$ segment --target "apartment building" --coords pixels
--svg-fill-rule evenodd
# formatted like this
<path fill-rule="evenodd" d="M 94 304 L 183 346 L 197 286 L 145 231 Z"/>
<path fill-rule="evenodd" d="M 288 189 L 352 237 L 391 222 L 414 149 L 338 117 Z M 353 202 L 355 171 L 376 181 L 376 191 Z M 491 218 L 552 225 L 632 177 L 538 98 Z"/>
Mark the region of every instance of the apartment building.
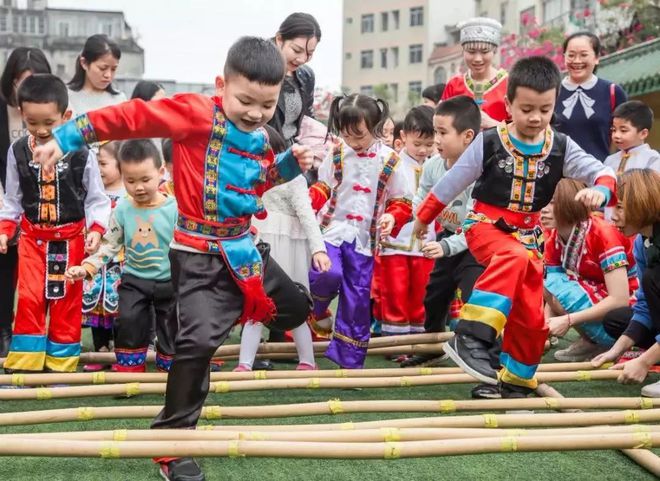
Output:
<path fill-rule="evenodd" d="M 475 15 L 473 1 L 449 2 L 445 0 L 371 0 L 356 1 L 343 0 L 343 52 L 342 87 L 345 91 L 383 97 L 389 102 L 394 114 L 398 115 L 419 102 L 422 89 L 434 82 L 434 71 L 429 65 L 429 57 L 436 47 L 456 43 L 456 23 Z"/>

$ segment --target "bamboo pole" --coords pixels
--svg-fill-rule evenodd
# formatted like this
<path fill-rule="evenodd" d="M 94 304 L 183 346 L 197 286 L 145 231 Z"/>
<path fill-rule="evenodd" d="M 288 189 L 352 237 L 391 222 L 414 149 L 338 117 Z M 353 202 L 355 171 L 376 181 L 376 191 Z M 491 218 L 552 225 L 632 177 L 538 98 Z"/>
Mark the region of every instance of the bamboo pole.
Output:
<path fill-rule="evenodd" d="M 621 452 L 642 467 L 656 476 L 660 478 L 660 457 L 647 449 L 622 449 Z M 548 385 L 542 384 L 537 391 L 540 395 L 542 393 L 549 398 L 566 399 L 559 391 Z M 560 407 L 556 408 L 563 412 L 567 412 L 567 410 Z M 574 409 L 569 412 L 579 412 L 581 409 Z"/>
<path fill-rule="evenodd" d="M 444 374 L 460 374 L 464 372 L 458 367 L 442 367 L 438 368 L 420 367 L 410 368 L 352 369 L 334 369 L 310 371 L 285 370 L 241 372 L 215 372 L 210 374 L 212 382 L 225 381 L 279 379 L 324 378 L 358 378 L 437 375 Z M 0 385 L 29 386 L 39 386 L 53 384 L 117 384 L 135 382 L 144 383 L 167 382 L 167 373 L 142 373 L 102 372 L 92 373 L 45 373 L 0 375 Z M 539 365 L 538 372 L 556 372 L 591 371 L 605 368 L 594 369 L 589 361 L 579 363 L 552 363 Z"/>
<path fill-rule="evenodd" d="M 467 428 L 389 428 L 346 431 L 272 432 L 242 431 L 222 431 L 199 428 L 195 430 L 181 429 L 111 430 L 97 431 L 24 433 L 0 434 L 0 442 L 11 443 L 15 438 L 30 439 L 84 440 L 109 441 L 194 441 L 251 440 L 274 441 L 315 442 L 371 442 L 414 441 L 511 436 L 515 437 L 528 436 L 552 436 L 598 434 L 647 433 L 660 433 L 660 426 L 634 425 L 636 426 L 603 426 L 550 429 L 518 429 L 514 430 Z"/>
<path fill-rule="evenodd" d="M 474 383 L 476 379 L 466 374 L 448 374 L 410 377 L 352 378 L 326 378 L 314 377 L 306 379 L 285 379 L 241 381 L 223 381 L 210 383 L 210 392 L 221 393 L 247 391 L 294 389 L 320 389 L 377 388 L 407 387 L 449 384 Z M 66 398 L 100 396 L 125 396 L 130 397 L 140 394 L 165 394 L 166 383 L 130 383 L 126 384 L 79 386 L 47 388 L 32 388 L 9 390 L 0 390 L 0 400 L 13 400 L 30 399 L 45 400 L 53 398 Z M 602 370 L 600 371 L 551 372 L 537 374 L 537 379 L 541 382 L 585 381 L 596 380 L 612 380 L 618 378 L 618 371 Z"/>
<path fill-rule="evenodd" d="M 388 336 L 369 339 L 369 349 L 399 346 L 408 346 L 418 344 L 437 344 L 450 339 L 454 334 L 450 332 L 444 332 L 440 333 L 430 333 L 403 335 Z M 296 354 L 295 343 L 283 342 L 285 343 L 261 343 L 259 346 L 258 354 L 269 355 L 277 353 L 290 354 Z M 111 364 L 117 361 L 113 352 L 105 353 L 88 352 L 80 354 L 80 362 L 85 363 L 92 363 Z M 221 358 L 231 356 L 238 356 L 240 351 L 240 344 L 231 344 L 218 347 L 213 358 Z M 313 342 L 314 351 L 320 353 L 325 351 L 329 345 L 329 341 Z M 155 353 L 150 351 L 147 355 L 147 362 L 155 362 Z M 4 359 L 0 359 L 0 362 L 4 363 Z"/>
<path fill-rule="evenodd" d="M 648 410 L 632 410 L 601 412 L 558 413 L 514 414 L 491 414 L 448 416 L 437 416 L 357 422 L 318 424 L 288 425 L 240 425 L 240 430 L 253 431 L 306 431 L 369 429 L 384 428 L 407 428 L 422 427 L 447 428 L 451 427 L 472 428 L 525 428 L 592 426 L 608 424 L 634 424 L 660 422 L 660 409 L 650 409 Z M 214 427 L 219 430 L 235 430 L 238 426 L 223 424 Z"/>
<path fill-rule="evenodd" d="M 490 453 L 544 451 L 591 450 L 634 448 L 660 444 L 660 433 L 623 433 L 613 434 L 568 435 L 547 437 L 539 436 L 519 437 L 509 436 L 490 438 L 481 438 L 379 443 L 329 443 L 262 441 L 127 441 L 117 442 L 72 440 L 62 444 L 59 440 L 15 439 L 10 443 L 0 444 L 0 455 L 9 456 L 88 457 L 114 458 L 177 457 L 191 456 L 198 457 L 218 456 L 225 457 L 274 457 L 330 459 L 386 459 Z"/>
<path fill-rule="evenodd" d="M 363 413 L 421 413 L 426 412 L 444 414 L 469 411 L 494 411 L 516 409 L 573 409 L 577 408 L 590 409 L 643 409 L 660 408 L 660 399 L 624 397 L 620 398 L 566 398 L 562 399 L 544 398 L 477 400 L 402 400 L 342 401 L 334 399 L 323 402 L 277 405 L 249 406 L 221 406 L 215 405 L 203 407 L 201 419 L 251 419 Z M 108 407 L 88 407 L 48 410 L 7 413 L 0 414 L 0 425 L 19 425 L 88 420 L 138 418 L 152 418 L 161 410 L 162 406 L 112 406 Z"/>

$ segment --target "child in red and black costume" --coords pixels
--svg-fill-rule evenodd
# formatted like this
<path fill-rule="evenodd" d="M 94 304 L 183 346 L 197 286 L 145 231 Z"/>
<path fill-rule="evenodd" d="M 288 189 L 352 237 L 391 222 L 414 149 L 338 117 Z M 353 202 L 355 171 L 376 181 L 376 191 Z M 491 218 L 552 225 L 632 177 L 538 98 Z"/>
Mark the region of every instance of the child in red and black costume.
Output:
<path fill-rule="evenodd" d="M 153 424 L 152 428 L 192 428 L 196 425 L 209 389 L 209 362 L 236 322 L 263 321 L 278 329 L 293 329 L 306 320 L 311 310 L 306 290 L 295 284 L 268 255 L 268 245 L 254 245 L 250 227 L 251 215 L 266 216 L 259 196 L 271 187 L 292 179 L 311 166 L 312 156 L 308 149 L 295 145 L 275 158 L 262 127 L 273 116 L 286 68 L 279 49 L 270 40 L 244 36 L 229 49 L 223 76 L 216 77 L 216 97 L 183 93 L 171 98 L 145 102 L 139 99 L 88 113 L 63 126 L 54 133 L 56 141 L 40 152 L 39 159 L 47 168 L 58 154 L 98 140 L 137 138 L 172 138 L 174 186 L 178 207 L 178 218 L 170 251 L 172 277 L 179 316 L 179 329 L 175 343 L 175 355 L 169 372 L 164 408 Z M 161 474 L 171 481 L 202 481 L 206 478 L 192 458 L 160 458 Z"/>
<path fill-rule="evenodd" d="M 416 231 L 419 237 L 425 234 L 427 227 L 457 194 L 476 181 L 473 191 L 475 206 L 464 222 L 464 229 L 469 248 L 476 260 L 487 268 L 477 281 L 470 297 L 462 309 L 455 336 L 445 346 L 445 352 L 466 371 L 483 382 L 501 385 L 502 397 L 524 397 L 537 386 L 535 373 L 542 356 L 548 333 L 543 314 L 543 264 L 541 250 L 542 237 L 538 213 L 551 199 L 557 184 L 563 177 L 576 178 L 596 187 L 579 191 L 575 199 L 593 209 L 615 201 L 614 191 L 616 180 L 613 171 L 585 152 L 573 140 L 549 128 L 561 75 L 552 61 L 543 57 L 530 57 L 518 61 L 510 73 L 507 94 L 507 106 L 513 121 L 485 131 L 476 138 L 448 173 L 434 188 L 417 210 Z M 504 331 L 499 373 L 490 366 L 489 350 Z"/>
<path fill-rule="evenodd" d="M 79 360 L 82 313 L 82 284 L 70 285 L 65 282 L 64 274 L 68 266 L 80 264 L 86 252 L 91 253 L 97 249 L 110 217 L 110 199 L 105 195 L 95 154 L 83 147 L 54 157 L 51 169 L 46 170 L 33 160 L 33 154 L 38 145 L 49 141 L 52 137 L 52 129 L 66 122 L 70 116 L 66 87 L 60 79 L 50 74 L 37 74 L 23 81 L 18 92 L 18 104 L 30 134 L 13 143 L 8 152 L 7 190 L 0 216 L 0 254 L 7 253 L 7 243 L 20 227 L 18 271 L 19 275 L 18 304 L 10 349 L 4 368 L 13 371 L 75 371 Z"/>

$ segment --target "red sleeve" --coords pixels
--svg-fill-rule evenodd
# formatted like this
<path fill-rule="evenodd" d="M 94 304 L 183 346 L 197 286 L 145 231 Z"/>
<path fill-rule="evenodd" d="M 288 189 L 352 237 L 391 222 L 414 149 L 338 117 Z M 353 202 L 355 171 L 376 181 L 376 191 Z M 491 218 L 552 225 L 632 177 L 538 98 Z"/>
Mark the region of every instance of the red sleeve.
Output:
<path fill-rule="evenodd" d="M 18 223 L 14 221 L 10 220 L 0 220 L 0 234 L 4 234 L 8 236 L 9 239 L 12 239 L 15 235 L 18 227 Z"/>
<path fill-rule="evenodd" d="M 610 197 L 609 201 L 606 205 L 606 207 L 613 207 L 617 205 L 616 186 L 616 178 L 612 176 L 608 175 L 602 175 L 596 179 L 594 185 L 604 187 L 610 191 Z"/>
<path fill-rule="evenodd" d="M 395 224 L 390 236 L 397 237 L 402 227 L 412 220 L 412 203 L 400 199 L 393 199 L 388 202 L 385 209 L 385 213 L 391 214 L 395 220 Z"/>
<path fill-rule="evenodd" d="M 446 85 L 440 100 L 446 100 L 455 96 L 454 91 L 454 86 L 453 88 L 455 76 L 454 78 L 453 76 Z"/>
<path fill-rule="evenodd" d="M 330 194 L 330 189 L 328 185 L 323 182 L 317 182 L 309 188 L 309 195 L 311 200 L 312 208 L 316 214 L 325 204 L 329 198 Z"/>
<path fill-rule="evenodd" d="M 212 110 L 213 102 L 211 98 L 196 94 L 182 94 L 175 97 L 146 102 L 140 99 L 135 99 L 116 105 L 89 112 L 87 116 L 97 140 L 119 140 L 135 138 L 171 138 L 175 141 L 181 141 L 195 131 L 204 132 L 208 134 L 212 120 Z M 81 133 L 86 137 L 85 132 L 81 128 Z"/>
<path fill-rule="evenodd" d="M 418 207 L 416 212 L 416 216 L 419 221 L 427 225 L 431 224 L 440 214 L 446 207 L 446 205 L 439 201 L 435 195 L 431 191 Z"/>
<path fill-rule="evenodd" d="M 561 266 L 561 252 L 557 245 L 557 230 L 555 229 L 550 230 L 546 239 L 544 243 L 544 262 L 546 266 Z"/>

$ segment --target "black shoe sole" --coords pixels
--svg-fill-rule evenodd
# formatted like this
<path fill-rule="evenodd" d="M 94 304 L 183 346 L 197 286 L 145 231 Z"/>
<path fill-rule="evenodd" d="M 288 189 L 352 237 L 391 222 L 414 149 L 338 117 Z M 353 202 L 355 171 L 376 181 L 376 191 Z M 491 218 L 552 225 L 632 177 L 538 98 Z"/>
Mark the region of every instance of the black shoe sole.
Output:
<path fill-rule="evenodd" d="M 466 363 L 453 348 L 450 340 L 444 344 L 444 352 L 466 373 L 480 381 L 486 384 L 494 385 L 498 385 L 498 379 L 489 377 L 475 370 Z"/>

